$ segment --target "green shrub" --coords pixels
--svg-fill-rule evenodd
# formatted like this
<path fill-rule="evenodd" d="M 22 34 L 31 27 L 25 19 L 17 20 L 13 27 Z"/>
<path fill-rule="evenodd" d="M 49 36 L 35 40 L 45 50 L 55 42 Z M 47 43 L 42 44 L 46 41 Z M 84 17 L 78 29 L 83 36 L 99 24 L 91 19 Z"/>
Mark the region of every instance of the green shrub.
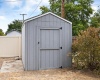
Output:
<path fill-rule="evenodd" d="M 98 28 L 89 27 L 86 31 L 81 31 L 79 35 L 77 36 L 75 41 L 73 43 L 72 48 L 74 63 L 76 68 L 82 69 L 83 67 L 83 69 L 86 68 L 92 70 L 96 70 L 100 72 L 100 29 Z"/>

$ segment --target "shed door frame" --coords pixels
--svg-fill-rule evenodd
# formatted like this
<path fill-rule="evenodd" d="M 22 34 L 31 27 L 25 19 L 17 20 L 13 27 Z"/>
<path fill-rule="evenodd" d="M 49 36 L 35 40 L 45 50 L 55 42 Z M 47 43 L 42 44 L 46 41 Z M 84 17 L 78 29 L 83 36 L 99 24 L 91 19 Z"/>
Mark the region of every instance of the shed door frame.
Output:
<path fill-rule="evenodd" d="M 38 25 L 37 30 L 37 38 L 38 50 L 37 48 L 38 52 L 37 50 L 38 58 L 38 70 L 41 70 L 40 59 L 40 42 L 39 44 L 40 40 L 40 31 L 41 29 L 46 30 L 59 30 L 60 34 L 59 37 L 60 35 L 60 47 L 63 48 L 62 45 L 62 27 L 39 27 Z M 62 65 L 62 49 L 59 49 L 60 51 L 59 50 L 60 54 L 60 66 L 59 67 L 63 66 Z"/>

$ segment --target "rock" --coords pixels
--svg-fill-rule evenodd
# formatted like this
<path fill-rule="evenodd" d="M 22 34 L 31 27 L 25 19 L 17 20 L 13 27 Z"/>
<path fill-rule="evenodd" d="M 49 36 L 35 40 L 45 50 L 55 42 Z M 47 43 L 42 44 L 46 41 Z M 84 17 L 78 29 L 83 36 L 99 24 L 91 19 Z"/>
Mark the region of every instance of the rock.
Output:
<path fill-rule="evenodd" d="M 15 60 L 21 60 L 21 58 L 19 57 L 15 57 Z"/>

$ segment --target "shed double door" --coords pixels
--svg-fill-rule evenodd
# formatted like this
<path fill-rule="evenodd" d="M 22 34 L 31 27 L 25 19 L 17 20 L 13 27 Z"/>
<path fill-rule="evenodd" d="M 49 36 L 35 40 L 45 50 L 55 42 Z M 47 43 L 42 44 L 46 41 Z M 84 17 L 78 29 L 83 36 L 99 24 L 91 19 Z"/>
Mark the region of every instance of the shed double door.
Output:
<path fill-rule="evenodd" d="M 62 44 L 61 40 L 62 42 L 61 37 L 61 29 L 63 28 L 40 28 L 39 31 L 39 35 L 38 33 L 39 37 L 38 35 L 39 43 L 38 41 L 39 49 L 38 47 L 39 51 L 39 69 L 44 69 L 57 68 L 61 67 L 61 59 L 62 49 L 61 42 Z"/>

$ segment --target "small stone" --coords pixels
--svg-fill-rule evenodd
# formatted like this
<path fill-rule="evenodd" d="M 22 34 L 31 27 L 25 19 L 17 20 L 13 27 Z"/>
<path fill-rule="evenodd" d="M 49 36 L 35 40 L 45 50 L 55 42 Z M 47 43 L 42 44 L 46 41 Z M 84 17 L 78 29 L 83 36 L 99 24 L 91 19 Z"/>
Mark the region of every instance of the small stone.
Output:
<path fill-rule="evenodd" d="M 15 57 L 15 60 L 21 60 L 21 58 L 19 57 Z"/>

